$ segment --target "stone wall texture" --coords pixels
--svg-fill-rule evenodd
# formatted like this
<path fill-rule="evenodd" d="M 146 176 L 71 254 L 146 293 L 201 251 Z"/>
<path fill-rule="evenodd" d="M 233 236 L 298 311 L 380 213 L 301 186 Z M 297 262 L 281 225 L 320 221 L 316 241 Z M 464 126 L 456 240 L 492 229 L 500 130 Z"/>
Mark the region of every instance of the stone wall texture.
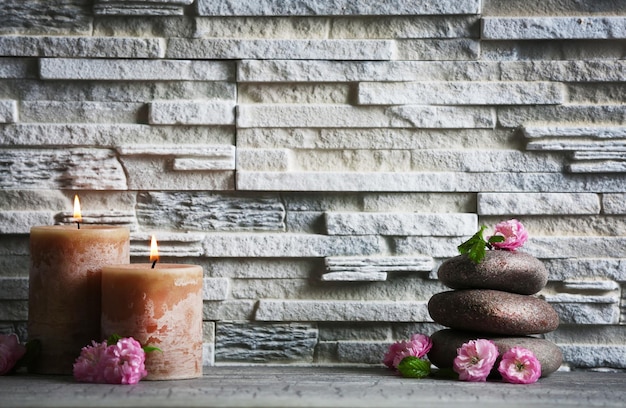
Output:
<path fill-rule="evenodd" d="M 416 332 L 431 333 L 441 328 L 430 319 L 426 305 L 432 295 L 445 289 L 435 274 L 442 261 L 457 254 L 457 246 L 481 227 L 514 217 L 522 221 L 532 237 L 523 249 L 543 261 L 549 272 L 549 284 L 539 293 L 559 312 L 560 328 L 544 336 L 562 348 L 566 367 L 626 369 L 626 19 L 626 2 L 617 0 L 449 0 L 427 1 L 383 0 L 132 0 L 3 0 L 0 9 L 0 331 L 26 335 L 30 229 L 33 225 L 70 223 L 73 194 L 80 194 L 86 223 L 125 225 L 131 229 L 131 261 L 146 262 L 150 234 L 157 234 L 164 261 L 200 264 L 205 269 L 204 312 L 204 365 L 245 364 L 355 365 L 379 364 L 388 344 Z"/>

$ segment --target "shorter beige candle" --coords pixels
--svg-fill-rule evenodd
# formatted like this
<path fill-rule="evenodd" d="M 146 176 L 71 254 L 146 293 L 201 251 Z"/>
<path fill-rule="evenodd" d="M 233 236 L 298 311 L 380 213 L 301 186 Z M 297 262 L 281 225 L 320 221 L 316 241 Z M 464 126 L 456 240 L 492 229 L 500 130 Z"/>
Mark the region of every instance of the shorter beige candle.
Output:
<path fill-rule="evenodd" d="M 146 355 L 147 380 L 164 380 L 194 378 L 202 376 L 202 294 L 203 270 L 201 266 L 195 265 L 157 263 L 153 264 L 126 264 L 105 266 L 102 271 L 102 334 L 105 339 L 114 333 L 124 337 L 133 337 L 143 345 L 158 347 L 162 351 L 154 351 Z"/>

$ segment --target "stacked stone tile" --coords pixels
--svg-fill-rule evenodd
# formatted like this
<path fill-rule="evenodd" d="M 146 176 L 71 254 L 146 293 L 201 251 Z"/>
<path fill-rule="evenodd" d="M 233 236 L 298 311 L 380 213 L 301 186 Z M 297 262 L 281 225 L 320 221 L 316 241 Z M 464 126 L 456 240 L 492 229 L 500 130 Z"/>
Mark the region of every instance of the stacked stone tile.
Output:
<path fill-rule="evenodd" d="M 477 265 L 465 255 L 459 255 L 444 262 L 438 270 L 438 279 L 452 290 L 439 293 L 432 296 L 428 304 L 428 311 L 434 321 L 449 328 L 435 332 L 432 336 L 433 346 L 428 356 L 433 364 L 441 368 L 451 368 L 458 349 L 463 343 L 480 338 L 493 340 L 497 346 L 501 355 L 514 346 L 520 346 L 531 350 L 541 362 L 543 377 L 559 369 L 562 362 L 562 354 L 559 348 L 551 342 L 536 336 L 556 330 L 559 324 L 559 317 L 553 308 L 544 300 L 534 295 L 546 285 L 548 273 L 542 262 L 529 254 L 517 251 L 496 250 L 487 252 L 485 258 Z"/>

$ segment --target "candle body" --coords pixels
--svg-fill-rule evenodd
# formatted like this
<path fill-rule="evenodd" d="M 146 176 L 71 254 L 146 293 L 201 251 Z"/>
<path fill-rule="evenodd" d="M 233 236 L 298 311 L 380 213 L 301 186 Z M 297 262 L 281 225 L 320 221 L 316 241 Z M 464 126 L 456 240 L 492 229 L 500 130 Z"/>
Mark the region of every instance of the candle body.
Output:
<path fill-rule="evenodd" d="M 69 226 L 41 226 L 31 228 L 30 241 L 31 264 L 29 273 L 28 330 L 30 340 L 38 339 L 41 343 L 41 352 L 31 371 L 44 374 L 71 374 L 74 361 L 79 355 L 82 347 L 90 345 L 92 340 L 101 341 L 100 325 L 101 307 L 101 288 L 100 284 L 102 267 L 107 264 L 130 262 L 129 229 L 120 227 L 82 225 L 80 229 Z"/>
<path fill-rule="evenodd" d="M 203 275 L 202 267 L 197 265 L 159 264 L 152 270 L 151 264 L 129 264 L 127 265 L 110 265 L 103 268 L 102 279 L 102 332 L 105 337 L 115 334 L 125 337 L 133 337 L 143 345 L 158 347 L 162 351 L 156 351 L 146 354 L 147 380 L 161 380 L 195 378 L 202 376 L 202 297 Z"/>

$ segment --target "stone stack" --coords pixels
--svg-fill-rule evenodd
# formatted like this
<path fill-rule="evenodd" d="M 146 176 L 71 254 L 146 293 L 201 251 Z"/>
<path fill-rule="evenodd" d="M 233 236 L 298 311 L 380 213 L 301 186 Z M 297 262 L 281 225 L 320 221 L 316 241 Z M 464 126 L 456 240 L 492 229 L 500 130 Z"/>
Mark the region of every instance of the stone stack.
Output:
<path fill-rule="evenodd" d="M 431 362 L 439 368 L 451 368 L 458 349 L 463 343 L 480 338 L 492 340 L 497 346 L 501 355 L 514 346 L 520 346 L 531 350 L 542 364 L 542 376 L 546 376 L 559 368 L 562 362 L 562 354 L 558 346 L 547 340 L 535 336 L 553 331 L 559 326 L 559 318 L 556 312 L 546 301 L 534 296 L 538 292 L 546 285 L 548 274 L 542 262 L 530 255 L 522 252 L 501 250 L 487 251 L 485 258 L 477 265 L 464 254 L 445 261 L 438 270 L 438 278 L 447 286 L 454 290 L 438 293 L 432 296 L 428 305 L 429 314 L 434 321 L 449 328 L 437 332 L 432 335 L 433 346 L 428 355 Z M 491 374 L 496 374 L 497 361 Z"/>

